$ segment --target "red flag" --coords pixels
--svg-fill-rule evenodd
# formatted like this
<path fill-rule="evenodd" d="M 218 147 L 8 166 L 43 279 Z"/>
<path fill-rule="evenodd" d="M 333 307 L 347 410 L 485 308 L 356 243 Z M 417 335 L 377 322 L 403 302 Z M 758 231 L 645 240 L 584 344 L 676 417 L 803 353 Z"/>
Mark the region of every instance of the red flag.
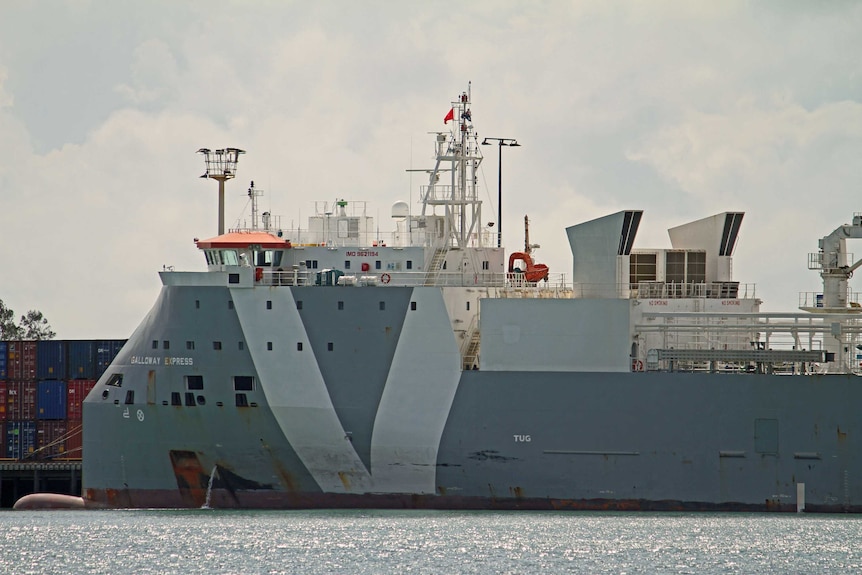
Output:
<path fill-rule="evenodd" d="M 454 119 L 454 108 L 452 108 L 445 117 L 444 120 L 444 124 L 449 123 L 447 122 Z"/>

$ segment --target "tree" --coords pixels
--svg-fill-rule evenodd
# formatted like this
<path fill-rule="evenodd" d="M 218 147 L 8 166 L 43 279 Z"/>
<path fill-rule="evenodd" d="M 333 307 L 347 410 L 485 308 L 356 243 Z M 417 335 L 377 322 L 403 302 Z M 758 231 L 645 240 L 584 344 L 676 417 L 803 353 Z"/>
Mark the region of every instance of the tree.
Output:
<path fill-rule="evenodd" d="M 49 340 L 54 338 L 56 334 L 51 328 L 48 322 L 40 311 L 31 310 L 21 317 L 19 329 L 23 334 L 21 339 L 30 340 Z"/>
<path fill-rule="evenodd" d="M 34 310 L 28 311 L 25 315 L 21 316 L 20 325 L 15 323 L 14 318 L 14 311 L 7 307 L 1 299 L 0 302 L 0 340 L 46 340 L 53 339 L 56 335 L 47 321 L 41 312 Z"/>

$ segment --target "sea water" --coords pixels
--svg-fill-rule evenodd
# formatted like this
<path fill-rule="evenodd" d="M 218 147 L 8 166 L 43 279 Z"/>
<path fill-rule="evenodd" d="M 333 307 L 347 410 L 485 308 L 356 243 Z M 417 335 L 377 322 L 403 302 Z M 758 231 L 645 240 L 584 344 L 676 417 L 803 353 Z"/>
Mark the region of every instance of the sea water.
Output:
<path fill-rule="evenodd" d="M 533 574 L 578 573 L 593 574 L 862 573 L 862 517 L 841 515 L 530 512 L 366 511 L 233 511 L 201 509 L 191 510 L 0 512 L 0 573 L 17 574 L 402 574 Z"/>

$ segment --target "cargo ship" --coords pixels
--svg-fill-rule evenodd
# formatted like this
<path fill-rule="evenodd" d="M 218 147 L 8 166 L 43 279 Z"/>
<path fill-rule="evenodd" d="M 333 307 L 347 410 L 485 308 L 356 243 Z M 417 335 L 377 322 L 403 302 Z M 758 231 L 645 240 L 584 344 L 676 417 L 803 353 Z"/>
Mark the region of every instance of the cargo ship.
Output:
<path fill-rule="evenodd" d="M 320 202 L 304 229 L 285 229 L 271 213 L 258 214 L 253 183 L 250 225 L 224 230 L 223 186 L 235 176 L 240 149 L 203 150 L 208 173 L 220 185 L 219 235 L 195 241 L 206 271 L 162 270 L 159 297 L 83 403 L 83 503 L 91 507 L 550 509 L 862 511 L 862 404 L 860 307 L 847 282 L 858 263 L 846 251 L 846 240 L 862 237 L 862 214 L 823 238 L 807 265 L 822 275 L 823 292 L 801 295 L 799 311 L 764 313 L 754 285 L 733 280 L 731 264 L 745 213 L 723 212 L 669 229 L 671 249 L 634 247 L 644 212 L 633 208 L 571 225 L 565 230 L 572 254 L 571 270 L 552 270 L 536 262 L 535 245 L 506 254 L 495 226 L 485 223 L 478 187 L 483 148 L 473 124 L 470 90 L 453 99 L 442 131 L 432 133 L 435 159 L 414 201 L 393 203 L 391 233 L 382 234 L 362 201 Z"/>

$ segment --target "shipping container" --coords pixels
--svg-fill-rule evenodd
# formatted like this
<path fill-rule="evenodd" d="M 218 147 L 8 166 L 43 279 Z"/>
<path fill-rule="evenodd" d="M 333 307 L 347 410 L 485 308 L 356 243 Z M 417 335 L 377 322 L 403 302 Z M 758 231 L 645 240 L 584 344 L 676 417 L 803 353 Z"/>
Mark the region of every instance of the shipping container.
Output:
<path fill-rule="evenodd" d="M 42 420 L 61 420 L 67 418 L 67 391 L 66 382 L 57 380 L 45 380 L 37 382 L 37 419 Z"/>
<path fill-rule="evenodd" d="M 28 380 L 32 380 L 36 378 L 36 367 L 37 345 L 37 341 L 9 341 L 7 344 L 7 362 L 8 380 L 23 381 Z"/>
<path fill-rule="evenodd" d="M 67 342 L 63 340 L 43 340 L 37 342 L 37 379 L 67 379 Z"/>
<path fill-rule="evenodd" d="M 65 452 L 64 457 L 71 459 L 82 459 L 82 420 L 70 419 L 66 421 L 67 433 L 65 444 Z"/>
<path fill-rule="evenodd" d="M 7 369 L 8 355 L 8 344 L 4 341 L 0 341 L 0 380 L 6 380 L 8 377 Z"/>
<path fill-rule="evenodd" d="M 31 420 L 36 418 L 37 385 L 35 381 L 8 381 L 7 384 L 6 420 Z"/>
<path fill-rule="evenodd" d="M 7 404 L 7 381 L 0 381 L 0 421 L 4 421 L 8 418 L 6 416 Z M 1 424 L 0 427 L 4 427 Z"/>
<path fill-rule="evenodd" d="M 36 423 L 33 421 L 7 421 L 6 426 L 6 457 L 19 460 L 29 458 L 36 451 Z"/>
<path fill-rule="evenodd" d="M 64 457 L 66 449 L 67 420 L 60 420 L 58 421 L 38 421 L 36 425 L 36 443 L 37 449 L 34 455 L 35 459 L 53 459 L 57 457 Z"/>
<path fill-rule="evenodd" d="M 96 371 L 96 352 L 97 342 L 93 340 L 81 340 L 79 341 L 68 341 L 67 349 L 68 353 L 68 379 L 94 379 Z"/>
<path fill-rule="evenodd" d="M 95 379 L 99 379 L 125 344 L 126 340 L 100 340 L 96 342 L 96 370 Z"/>
<path fill-rule="evenodd" d="M 83 416 L 82 407 L 87 395 L 96 384 L 96 380 L 70 380 L 67 384 L 67 419 L 74 420 L 80 420 Z"/>

